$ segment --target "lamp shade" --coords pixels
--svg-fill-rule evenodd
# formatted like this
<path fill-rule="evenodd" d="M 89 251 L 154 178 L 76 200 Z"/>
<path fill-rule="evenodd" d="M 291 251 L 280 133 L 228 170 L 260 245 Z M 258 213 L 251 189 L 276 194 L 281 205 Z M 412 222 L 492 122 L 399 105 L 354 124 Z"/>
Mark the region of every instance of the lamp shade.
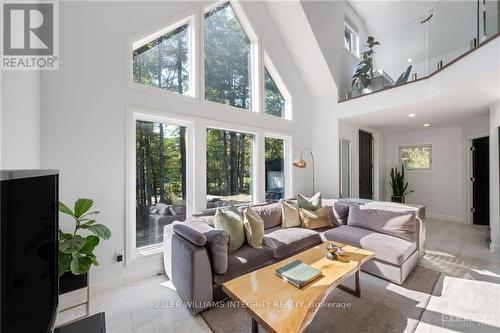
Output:
<path fill-rule="evenodd" d="M 294 166 L 298 168 L 305 168 L 307 165 L 305 160 L 300 157 L 301 158 L 299 158 L 292 163 L 293 165 Z"/>

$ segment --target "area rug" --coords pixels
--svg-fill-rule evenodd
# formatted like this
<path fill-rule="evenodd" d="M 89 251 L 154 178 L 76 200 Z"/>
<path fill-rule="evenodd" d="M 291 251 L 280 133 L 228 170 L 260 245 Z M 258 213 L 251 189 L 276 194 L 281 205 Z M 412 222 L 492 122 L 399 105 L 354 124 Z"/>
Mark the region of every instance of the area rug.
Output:
<path fill-rule="evenodd" d="M 331 305 L 320 308 L 306 332 L 312 333 L 317 332 L 406 332 L 413 332 L 416 328 L 425 309 L 432 295 L 441 273 L 423 267 L 417 266 L 407 279 L 404 284 L 400 286 L 366 273 L 361 272 L 361 297 L 358 298 L 339 289 L 335 289 L 324 302 Z M 221 306 L 208 309 L 201 313 L 202 317 L 214 333 L 246 333 L 251 332 L 251 316 L 243 309 L 235 305 L 230 300 L 226 300 Z M 345 284 L 352 287 L 354 278 Z M 266 332 L 263 328 L 259 326 L 259 332 Z"/>

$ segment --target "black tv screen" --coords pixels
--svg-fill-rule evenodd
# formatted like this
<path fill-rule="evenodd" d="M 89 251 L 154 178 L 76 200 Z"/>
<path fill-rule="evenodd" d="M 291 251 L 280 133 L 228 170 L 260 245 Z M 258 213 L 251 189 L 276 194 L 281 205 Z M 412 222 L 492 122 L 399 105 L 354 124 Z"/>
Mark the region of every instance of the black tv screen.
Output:
<path fill-rule="evenodd" d="M 1 269 L 0 273 L 1 296 L 1 333 L 23 333 L 52 332 L 57 311 L 58 299 L 58 233 L 58 176 L 56 171 L 32 170 L 21 170 L 19 171 L 1 171 L 0 206 L 0 241 Z"/>

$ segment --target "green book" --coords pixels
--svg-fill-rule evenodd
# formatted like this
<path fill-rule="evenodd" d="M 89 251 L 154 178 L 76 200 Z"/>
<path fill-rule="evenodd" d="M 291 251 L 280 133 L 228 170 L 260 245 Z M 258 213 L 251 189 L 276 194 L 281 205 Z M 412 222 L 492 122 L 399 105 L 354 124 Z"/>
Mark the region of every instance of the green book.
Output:
<path fill-rule="evenodd" d="M 284 280 L 289 283 L 300 289 L 304 286 L 318 278 L 322 275 L 321 271 L 299 260 L 294 261 L 281 267 L 276 270 L 276 274 Z"/>

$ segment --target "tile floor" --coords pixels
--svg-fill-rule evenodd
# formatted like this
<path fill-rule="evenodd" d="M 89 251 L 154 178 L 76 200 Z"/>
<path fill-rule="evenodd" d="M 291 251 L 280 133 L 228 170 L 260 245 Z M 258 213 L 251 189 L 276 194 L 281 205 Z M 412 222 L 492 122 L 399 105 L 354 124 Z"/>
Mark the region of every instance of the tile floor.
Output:
<path fill-rule="evenodd" d="M 467 225 L 427 218 L 427 237 L 426 254 L 419 265 L 444 272 L 417 328 L 417 333 L 454 332 L 500 332 L 500 255 L 491 253 L 486 242 L 487 228 L 482 226 Z M 165 276 L 158 276 L 93 296 L 92 312 L 106 311 L 107 333 L 146 333 L 185 332 L 195 333 L 211 332 L 200 316 L 191 316 L 187 310 L 179 305 L 181 300 Z"/>

